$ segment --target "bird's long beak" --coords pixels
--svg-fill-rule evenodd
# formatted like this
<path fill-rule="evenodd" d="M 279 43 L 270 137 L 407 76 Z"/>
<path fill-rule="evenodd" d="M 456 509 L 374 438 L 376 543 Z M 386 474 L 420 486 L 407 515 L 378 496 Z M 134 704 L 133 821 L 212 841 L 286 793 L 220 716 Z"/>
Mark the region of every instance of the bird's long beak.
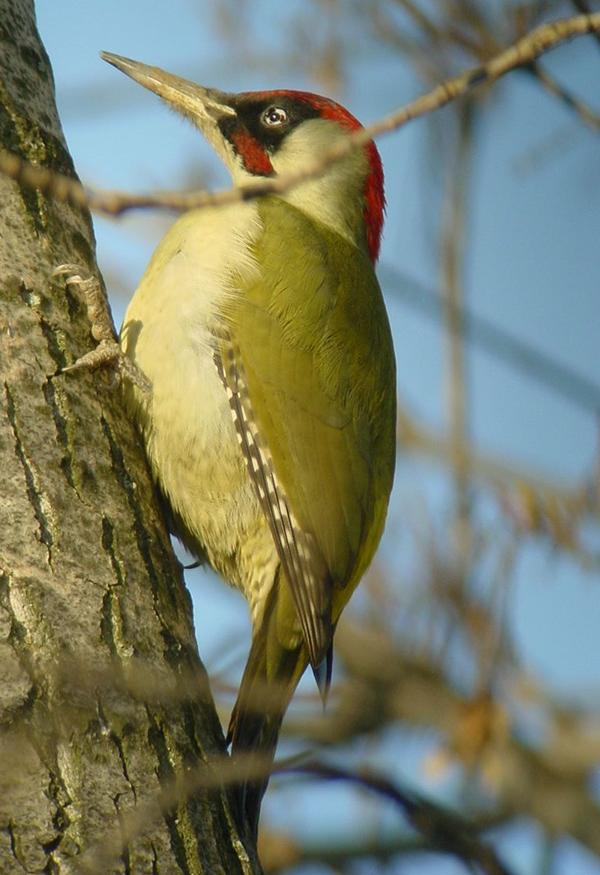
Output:
<path fill-rule="evenodd" d="M 235 118 L 237 112 L 230 104 L 232 96 L 216 89 L 206 88 L 167 72 L 158 67 L 152 66 L 121 56 L 107 52 L 101 52 L 101 57 L 106 61 L 163 99 L 173 108 L 190 119 L 199 129 L 228 167 L 231 168 L 232 160 L 231 148 L 219 127 L 219 122 L 228 117 Z"/>

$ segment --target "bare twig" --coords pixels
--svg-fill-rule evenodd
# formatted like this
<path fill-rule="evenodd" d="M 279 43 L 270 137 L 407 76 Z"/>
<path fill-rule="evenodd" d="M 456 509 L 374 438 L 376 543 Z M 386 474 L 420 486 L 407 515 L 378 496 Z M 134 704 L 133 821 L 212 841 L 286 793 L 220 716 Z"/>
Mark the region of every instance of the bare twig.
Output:
<path fill-rule="evenodd" d="M 566 108 L 575 112 L 588 127 L 596 131 L 600 130 L 600 115 L 589 107 L 588 105 L 574 95 L 552 77 L 547 71 L 543 69 L 539 63 L 533 63 L 524 67 L 524 72 L 530 73 L 550 94 L 558 99 Z"/>
<path fill-rule="evenodd" d="M 589 3 L 585 0 L 572 0 L 573 6 L 580 12 L 587 15 L 592 14 Z M 600 33 L 593 34 L 600 45 Z"/>
<path fill-rule="evenodd" d="M 293 172 L 279 177 L 267 178 L 236 188 L 215 192 L 171 192 L 136 195 L 115 191 L 89 190 L 70 177 L 58 174 L 47 168 L 25 162 L 14 154 L 0 151 L 0 171 L 10 176 L 23 185 L 39 189 L 56 199 L 111 215 L 119 215 L 128 210 L 139 208 L 161 208 L 179 211 L 212 206 L 220 206 L 253 199 L 265 195 L 282 193 L 307 180 L 318 177 L 332 164 L 376 137 L 396 130 L 411 121 L 444 106 L 482 84 L 490 84 L 513 69 L 530 64 L 545 52 L 574 37 L 600 31 L 600 12 L 556 21 L 539 27 L 487 62 L 446 81 L 406 106 L 344 139 L 318 159 Z"/>
<path fill-rule="evenodd" d="M 396 3 L 407 11 L 418 28 L 427 38 L 429 45 L 424 47 L 420 45 L 418 51 L 414 51 L 415 44 L 413 40 L 412 51 L 408 52 L 414 66 L 422 70 L 432 52 L 427 50 L 430 46 L 436 59 L 434 66 L 437 77 L 444 64 L 444 49 L 456 47 L 463 52 L 467 52 L 476 62 L 483 64 L 501 50 L 493 25 L 486 25 L 478 14 L 478 10 L 471 4 L 461 12 L 470 20 L 477 18 L 477 37 L 473 38 L 451 20 L 446 19 L 439 25 L 429 18 L 410 0 L 396 0 Z M 585 124 L 595 130 L 600 129 L 600 116 L 584 102 L 556 81 L 547 71 L 543 70 L 536 61 L 521 67 L 522 72 L 536 79 L 548 92 L 559 100 L 570 110 L 577 114 Z M 376 18 L 377 29 L 388 42 L 398 42 L 398 32 L 392 29 L 391 21 L 387 20 L 385 28 L 380 27 Z M 582 3 L 579 11 L 591 14 L 587 4 Z M 407 55 L 407 47 L 397 46 L 400 51 Z M 404 38 L 403 42 L 410 44 L 408 39 Z M 428 78 L 432 79 L 430 71 Z"/>

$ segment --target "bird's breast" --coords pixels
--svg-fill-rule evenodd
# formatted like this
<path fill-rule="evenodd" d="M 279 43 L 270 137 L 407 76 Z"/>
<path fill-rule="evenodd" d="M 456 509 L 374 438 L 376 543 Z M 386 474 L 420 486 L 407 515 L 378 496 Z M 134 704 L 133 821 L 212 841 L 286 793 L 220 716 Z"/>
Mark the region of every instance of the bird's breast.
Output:
<path fill-rule="evenodd" d="M 129 390 L 129 399 L 143 432 L 151 468 L 177 519 L 184 525 L 187 543 L 200 547 L 216 568 L 237 551 L 246 531 L 255 527 L 260 511 L 238 443 L 227 397 L 214 363 L 215 335 L 226 326 L 223 313 L 245 280 L 257 275 L 258 267 L 250 249 L 262 228 L 254 203 L 230 208 L 192 212 L 182 217 L 161 242 L 127 310 L 121 334 L 122 347 L 152 382 L 151 396 L 145 397 L 135 388 Z"/>

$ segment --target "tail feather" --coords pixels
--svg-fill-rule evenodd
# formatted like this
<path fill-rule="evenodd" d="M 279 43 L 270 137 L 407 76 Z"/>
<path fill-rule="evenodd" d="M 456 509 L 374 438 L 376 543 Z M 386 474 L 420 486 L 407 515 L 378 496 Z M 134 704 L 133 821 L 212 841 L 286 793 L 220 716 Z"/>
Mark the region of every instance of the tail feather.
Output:
<path fill-rule="evenodd" d="M 324 710 L 326 705 L 331 684 L 333 664 L 333 642 L 331 641 L 328 648 L 326 656 L 318 666 L 312 668 L 314 677 L 318 687 Z"/>
<path fill-rule="evenodd" d="M 255 755 L 260 764 L 261 777 L 244 780 L 236 790 L 236 801 L 241 825 L 250 829 L 254 840 L 257 836 L 261 802 L 268 784 L 281 724 L 289 702 L 308 663 L 307 651 L 300 637 L 282 635 L 282 614 L 280 607 L 281 594 L 279 590 L 282 580 L 278 579 L 269 595 L 262 621 L 253 641 L 229 725 L 228 740 L 232 746 L 232 755 Z"/>

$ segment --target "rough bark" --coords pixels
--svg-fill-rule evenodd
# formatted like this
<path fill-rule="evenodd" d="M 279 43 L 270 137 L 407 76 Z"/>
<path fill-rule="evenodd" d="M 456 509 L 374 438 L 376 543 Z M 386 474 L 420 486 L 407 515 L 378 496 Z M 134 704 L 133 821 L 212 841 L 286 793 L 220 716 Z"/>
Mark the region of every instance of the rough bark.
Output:
<path fill-rule="evenodd" d="M 90 216 L 56 203 L 3 177 L 0 187 L 0 872 L 75 873 L 98 842 L 106 850 L 107 838 L 134 807 L 147 804 L 172 777 L 224 753 L 222 733 L 205 682 L 178 688 L 177 678 L 205 680 L 196 647 L 189 600 L 157 506 L 139 441 L 125 414 L 120 395 L 107 373 L 62 374 L 60 370 L 93 346 L 86 308 L 79 294 L 50 278 L 56 265 L 74 261 L 90 272 L 96 271 Z M 0 0 L 0 140 L 3 147 L 29 160 L 75 175 L 55 110 L 52 74 L 35 26 L 33 0 Z M 101 872 L 164 873 L 250 873 L 259 871 L 237 836 L 225 791 L 205 790 L 150 818 L 117 859 L 103 862 Z M 163 678 L 143 695 L 122 679 L 139 677 L 141 665 L 147 678 Z M 160 696 L 161 689 L 169 690 L 169 702 Z"/>

